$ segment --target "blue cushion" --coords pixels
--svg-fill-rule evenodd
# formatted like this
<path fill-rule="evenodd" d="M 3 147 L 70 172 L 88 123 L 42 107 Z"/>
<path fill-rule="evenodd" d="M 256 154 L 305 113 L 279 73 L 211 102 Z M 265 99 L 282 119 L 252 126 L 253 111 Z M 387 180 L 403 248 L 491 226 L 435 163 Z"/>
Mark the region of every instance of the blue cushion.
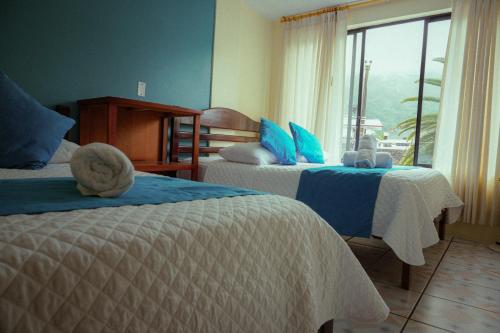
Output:
<path fill-rule="evenodd" d="M 267 149 L 276 156 L 277 159 L 280 164 L 291 165 L 296 165 L 296 154 L 293 139 L 281 128 L 275 123 L 265 118 L 261 118 L 260 131 L 260 139 L 261 145 Z"/>
<path fill-rule="evenodd" d="M 46 108 L 25 92 L 5 74 L 0 70 L 0 168 L 38 169 L 44 167 L 51 158 L 59 146 L 63 137 L 75 123 L 73 119 L 66 117 Z"/>
<path fill-rule="evenodd" d="M 298 155 L 304 156 L 309 163 L 319 163 L 323 164 L 324 160 L 323 151 L 320 143 L 316 136 L 297 124 L 290 122 L 289 125 L 294 139 L 296 150 Z"/>

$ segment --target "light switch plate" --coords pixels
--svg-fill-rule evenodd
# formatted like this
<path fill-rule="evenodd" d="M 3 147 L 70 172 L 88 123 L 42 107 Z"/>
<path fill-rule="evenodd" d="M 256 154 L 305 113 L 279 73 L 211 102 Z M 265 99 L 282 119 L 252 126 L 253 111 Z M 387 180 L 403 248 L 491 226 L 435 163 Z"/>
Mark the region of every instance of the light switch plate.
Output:
<path fill-rule="evenodd" d="M 138 96 L 145 97 L 146 93 L 146 83 L 141 81 L 138 81 L 137 94 Z"/>

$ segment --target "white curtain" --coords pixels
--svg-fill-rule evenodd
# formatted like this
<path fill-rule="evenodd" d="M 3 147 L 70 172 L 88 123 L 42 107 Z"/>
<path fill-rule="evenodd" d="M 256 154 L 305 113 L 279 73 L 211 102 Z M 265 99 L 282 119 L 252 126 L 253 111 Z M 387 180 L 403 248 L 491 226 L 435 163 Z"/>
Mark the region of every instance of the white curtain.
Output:
<path fill-rule="evenodd" d="M 288 122 L 292 121 L 304 127 L 314 133 L 319 139 L 333 161 L 340 161 L 343 119 L 342 115 L 345 60 L 345 45 L 347 33 L 346 20 L 346 15 L 344 11 L 338 11 L 291 22 L 284 23 L 283 70 L 281 81 L 281 89 L 276 112 L 276 119 L 283 128 L 288 128 Z"/>
<path fill-rule="evenodd" d="M 500 159 L 499 155 L 500 131 L 500 50 L 498 29 L 500 29 L 500 4 L 495 0 L 455 0 L 453 4 L 451 26 L 446 59 L 440 110 L 433 162 L 433 167 L 444 173 L 457 193 L 465 203 L 462 222 L 489 225 L 500 225 Z"/>

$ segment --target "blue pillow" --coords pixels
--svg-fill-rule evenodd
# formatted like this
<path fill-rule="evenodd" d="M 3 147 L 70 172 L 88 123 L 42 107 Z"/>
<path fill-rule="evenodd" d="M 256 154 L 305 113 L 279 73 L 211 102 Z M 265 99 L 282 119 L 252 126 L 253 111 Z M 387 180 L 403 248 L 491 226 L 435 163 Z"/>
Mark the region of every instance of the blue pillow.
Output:
<path fill-rule="evenodd" d="M 66 132 L 74 125 L 75 121 L 46 108 L 25 92 L 5 74 L 0 70 L 0 168 L 37 169 L 44 167 L 51 158 L 59 146 Z"/>
<path fill-rule="evenodd" d="M 267 149 L 276 156 L 277 159 L 280 164 L 291 165 L 296 165 L 296 154 L 293 139 L 281 128 L 275 123 L 265 118 L 261 118 L 260 131 L 260 139 L 261 145 Z"/>
<path fill-rule="evenodd" d="M 297 124 L 289 122 L 289 126 L 293 136 L 297 153 L 297 155 L 303 155 L 309 163 L 319 163 L 323 164 L 324 160 L 323 151 L 320 143 L 316 136 Z"/>

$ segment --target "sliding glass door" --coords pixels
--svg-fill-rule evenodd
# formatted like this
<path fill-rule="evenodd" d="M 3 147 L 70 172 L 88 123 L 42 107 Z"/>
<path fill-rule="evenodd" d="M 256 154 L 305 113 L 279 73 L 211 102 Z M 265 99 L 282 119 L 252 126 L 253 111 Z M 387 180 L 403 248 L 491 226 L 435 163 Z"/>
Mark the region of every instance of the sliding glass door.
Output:
<path fill-rule="evenodd" d="M 441 15 L 353 30 L 349 32 L 347 42 L 345 95 L 344 146 L 346 150 L 356 149 L 360 137 L 365 134 L 375 134 L 378 140 L 378 151 L 386 151 L 391 153 L 396 164 L 430 166 L 432 162 L 432 155 L 437 116 L 439 108 L 439 98 L 443 63 L 446 50 L 449 26 L 449 15 Z"/>

